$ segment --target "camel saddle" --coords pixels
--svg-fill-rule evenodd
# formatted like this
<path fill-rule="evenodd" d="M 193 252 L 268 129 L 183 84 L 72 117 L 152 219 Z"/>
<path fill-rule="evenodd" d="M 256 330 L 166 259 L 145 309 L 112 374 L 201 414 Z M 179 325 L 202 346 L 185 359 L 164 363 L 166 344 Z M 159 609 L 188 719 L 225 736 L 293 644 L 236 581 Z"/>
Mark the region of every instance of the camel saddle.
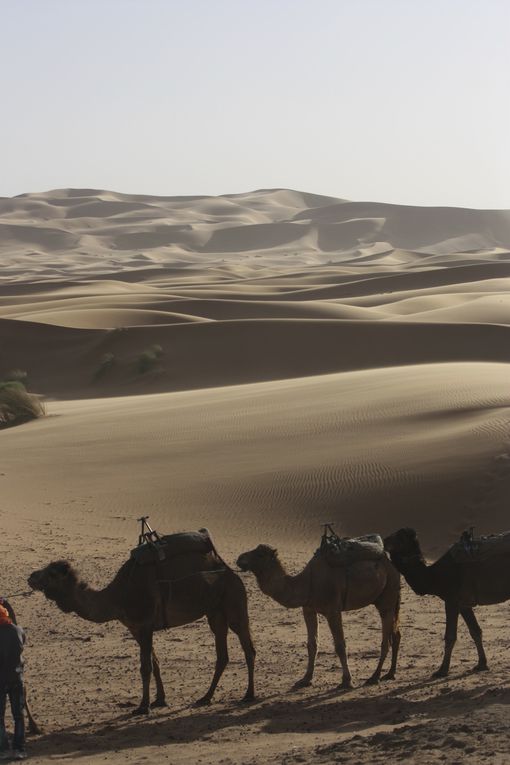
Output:
<path fill-rule="evenodd" d="M 468 531 L 464 531 L 461 536 L 458 542 L 451 547 L 449 552 L 456 561 L 460 563 L 468 563 L 481 562 L 497 556 L 510 556 L 510 532 L 505 532 L 500 534 L 484 536 L 475 538 L 473 534 L 473 528 Z"/>
<path fill-rule="evenodd" d="M 175 557 L 194 553 L 207 554 L 215 549 L 212 541 L 206 528 L 196 532 L 181 532 L 163 536 L 155 535 L 146 537 L 140 544 L 131 551 L 131 556 L 137 563 L 142 565 L 161 562 Z"/>
<path fill-rule="evenodd" d="M 329 524 L 326 524 L 324 533 L 321 540 L 321 544 L 315 554 L 323 556 L 329 565 L 334 566 L 348 566 L 361 561 L 372 561 L 381 559 L 386 555 L 383 541 L 380 535 L 376 534 L 365 535 L 357 538 L 341 538 L 334 532 Z"/>

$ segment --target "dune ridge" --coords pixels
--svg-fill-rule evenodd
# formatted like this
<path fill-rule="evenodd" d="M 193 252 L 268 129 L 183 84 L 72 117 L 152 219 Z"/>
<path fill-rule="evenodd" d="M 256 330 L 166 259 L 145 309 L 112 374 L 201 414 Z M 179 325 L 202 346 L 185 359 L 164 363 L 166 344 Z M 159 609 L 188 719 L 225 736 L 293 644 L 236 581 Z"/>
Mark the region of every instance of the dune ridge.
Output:
<path fill-rule="evenodd" d="M 333 259 L 371 258 L 373 248 L 387 247 L 387 260 L 394 250 L 412 250 L 417 257 L 446 256 L 463 252 L 472 257 L 481 251 L 487 257 L 510 248 L 510 215 L 509 211 L 409 207 L 378 203 L 350 202 L 284 189 L 264 190 L 218 197 L 162 197 L 133 195 L 89 189 L 67 189 L 0 199 L 0 253 L 11 280 L 25 280 L 22 266 L 25 258 L 38 255 L 32 267 L 43 279 L 62 276 L 67 266 L 83 277 L 92 269 L 112 273 L 128 268 L 138 269 L 144 264 L 156 268 L 174 263 L 177 257 L 192 267 L 210 263 L 210 254 L 231 266 L 248 257 L 260 259 L 259 267 L 269 258 L 276 258 L 280 267 L 285 265 L 285 257 L 308 265 L 322 265 Z M 72 266 L 66 259 L 73 253 Z"/>

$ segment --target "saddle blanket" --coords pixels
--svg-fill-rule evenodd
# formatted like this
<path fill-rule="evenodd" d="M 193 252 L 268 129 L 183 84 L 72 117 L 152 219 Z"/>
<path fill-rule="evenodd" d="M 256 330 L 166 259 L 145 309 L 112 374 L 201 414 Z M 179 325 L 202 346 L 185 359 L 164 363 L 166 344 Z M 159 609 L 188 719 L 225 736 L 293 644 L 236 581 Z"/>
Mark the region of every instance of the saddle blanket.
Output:
<path fill-rule="evenodd" d="M 371 534 L 354 538 L 343 538 L 336 536 L 323 536 L 320 547 L 316 554 L 323 555 L 331 566 L 347 566 L 357 562 L 371 560 L 378 560 L 385 557 L 384 544 L 380 535 L 376 534 Z"/>
<path fill-rule="evenodd" d="M 170 558 L 193 553 L 206 554 L 214 549 L 213 543 L 207 531 L 204 530 L 196 532 L 182 532 L 164 536 L 161 537 L 155 541 L 147 541 L 132 550 L 130 555 L 140 564 L 147 564 L 166 560 Z"/>
<path fill-rule="evenodd" d="M 474 538 L 469 532 L 464 532 L 461 536 L 460 540 L 450 548 L 450 552 L 456 561 L 461 562 L 478 562 L 485 561 L 493 557 L 502 556 L 510 556 L 510 532 Z"/>

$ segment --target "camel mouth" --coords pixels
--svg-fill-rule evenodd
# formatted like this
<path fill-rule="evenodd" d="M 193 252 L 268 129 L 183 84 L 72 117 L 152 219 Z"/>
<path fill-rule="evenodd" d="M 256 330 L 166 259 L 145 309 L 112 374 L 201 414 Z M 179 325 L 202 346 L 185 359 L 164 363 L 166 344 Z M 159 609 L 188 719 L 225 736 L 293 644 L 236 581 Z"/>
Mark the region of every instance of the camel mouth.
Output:
<path fill-rule="evenodd" d="M 30 588 L 35 591 L 39 591 L 41 588 L 39 581 L 38 583 L 38 578 L 37 573 L 39 572 L 33 572 L 28 578 L 27 582 Z"/>
<path fill-rule="evenodd" d="M 249 567 L 244 555 L 242 555 L 237 559 L 236 563 L 239 568 L 244 572 L 248 571 Z"/>

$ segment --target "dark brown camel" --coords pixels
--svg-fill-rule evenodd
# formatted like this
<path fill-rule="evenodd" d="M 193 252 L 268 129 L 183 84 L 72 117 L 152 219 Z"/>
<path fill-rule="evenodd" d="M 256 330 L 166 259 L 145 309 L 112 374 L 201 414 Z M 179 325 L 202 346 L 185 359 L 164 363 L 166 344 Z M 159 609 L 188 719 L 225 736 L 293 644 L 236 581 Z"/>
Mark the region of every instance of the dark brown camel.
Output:
<path fill-rule="evenodd" d="M 28 721 L 28 729 L 31 734 L 41 734 L 41 730 L 35 721 L 32 715 L 28 704 L 26 684 L 24 684 L 24 706 Z M 12 623 L 17 624 L 17 619 L 14 610 L 9 601 L 8 601 L 1 597 L 1 603 L 7 610 Z"/>
<path fill-rule="evenodd" d="M 482 641 L 482 633 L 473 610 L 473 606 L 496 604 L 510 599 L 510 555 L 503 555 L 476 562 L 458 562 L 448 550 L 439 560 L 427 567 L 414 529 L 404 528 L 385 538 L 385 546 L 396 568 L 400 571 L 416 594 L 421 595 L 436 595 L 444 601 L 446 614 L 445 647 L 443 660 L 438 670 L 433 673 L 433 677 L 444 677 L 448 674 L 452 652 L 456 641 L 459 613 L 464 620 L 478 651 L 478 662 L 473 671 L 481 671 L 489 669 Z"/>
<path fill-rule="evenodd" d="M 227 635 L 229 627 L 237 634 L 245 654 L 249 677 L 245 700 L 254 699 L 254 664 L 255 652 L 250 634 L 246 593 L 242 580 L 212 551 L 207 553 L 191 553 L 170 558 L 155 565 L 141 565 L 131 558 L 124 563 L 110 584 L 100 591 L 94 590 L 81 581 L 68 561 L 56 561 L 30 575 L 28 582 L 33 589 L 41 591 L 64 612 L 73 612 L 85 619 L 98 623 L 117 620 L 126 626 L 139 644 L 143 692 L 141 702 L 134 714 L 147 714 L 150 707 L 166 706 L 165 694 L 158 661 L 153 648 L 153 632 L 190 623 L 206 616 L 215 636 L 216 650 L 216 667 L 209 690 L 197 703 L 205 704 L 210 701 L 220 678 L 228 662 Z M 151 672 L 156 682 L 156 698 L 151 706 L 149 696 Z"/>
<path fill-rule="evenodd" d="M 400 576 L 386 555 L 378 560 L 362 561 L 346 566 L 330 566 L 323 556 L 314 556 L 301 573 L 291 576 L 287 574 L 274 548 L 261 544 L 256 548 L 239 556 L 237 563 L 242 570 L 250 570 L 255 574 L 260 590 L 287 608 L 302 608 L 308 635 L 308 666 L 304 676 L 294 687 L 309 686 L 312 681 L 317 651 L 318 613 L 326 616 L 343 672 L 342 688 L 352 688 L 342 622 L 342 612 L 359 609 L 374 604 L 380 615 L 382 626 L 382 637 L 380 658 L 376 670 L 366 683 L 373 684 L 379 681 L 390 644 L 392 649 L 391 668 L 383 679 L 391 679 L 395 677 L 400 639 L 398 621 L 400 602 Z"/>

